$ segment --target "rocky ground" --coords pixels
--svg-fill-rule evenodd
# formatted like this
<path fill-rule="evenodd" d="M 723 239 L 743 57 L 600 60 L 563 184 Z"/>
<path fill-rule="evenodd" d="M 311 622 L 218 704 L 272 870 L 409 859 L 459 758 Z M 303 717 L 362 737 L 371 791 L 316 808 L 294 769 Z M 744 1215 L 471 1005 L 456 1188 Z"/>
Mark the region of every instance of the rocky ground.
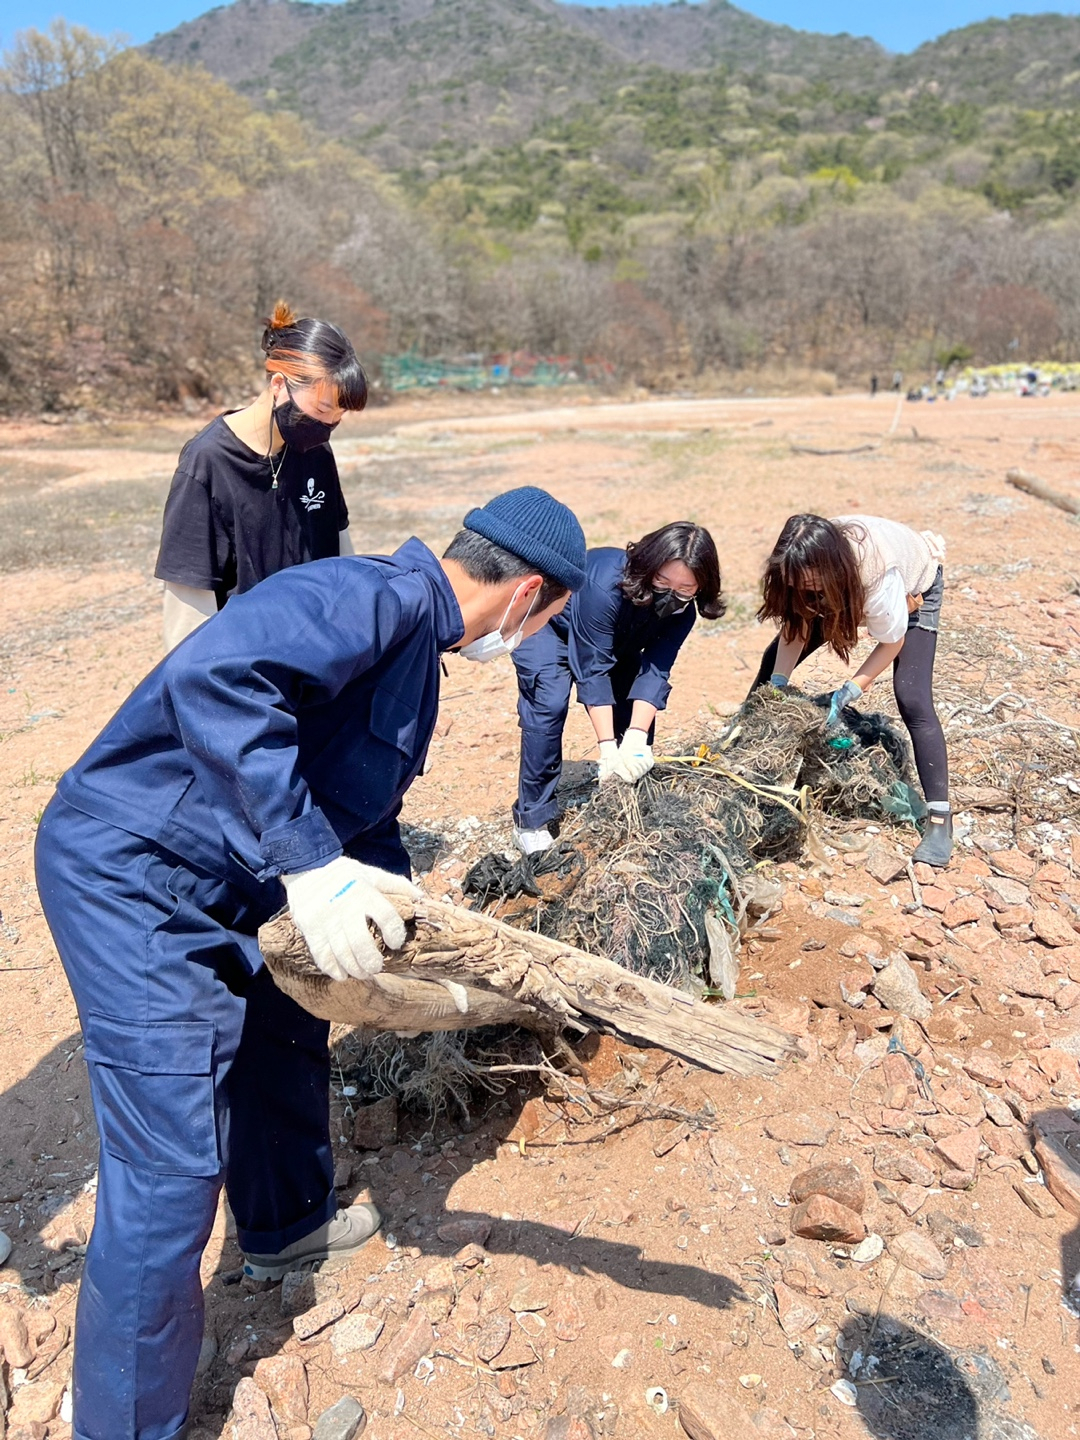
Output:
<path fill-rule="evenodd" d="M 677 672 L 671 727 L 704 739 L 739 700 L 762 636 L 751 620 L 753 574 L 790 509 L 879 509 L 948 534 L 951 576 L 937 690 L 956 772 L 960 844 L 945 874 L 907 865 L 913 832 L 871 823 L 816 822 L 801 861 L 780 867 L 784 905 L 746 939 L 737 1004 L 795 1034 L 799 1053 L 775 1082 L 716 1075 L 608 1036 L 580 1048 L 581 1074 L 525 1069 L 539 1058 L 520 1046 L 487 1057 L 488 1096 L 432 1122 L 378 1102 L 337 1073 L 333 1099 L 340 1196 L 376 1199 L 387 1225 L 352 1261 L 272 1286 L 245 1281 L 224 1206 L 204 1263 L 208 1328 L 196 1387 L 192 1440 L 491 1435 L 509 1440 L 738 1436 L 902 1440 L 1051 1440 L 1077 1433 L 1078 1310 L 1072 1281 L 1080 1267 L 1080 783 L 1077 747 L 1080 615 L 1073 522 L 1003 487 L 1004 468 L 1020 462 L 1066 489 L 1079 450 L 1069 396 L 1036 410 L 1023 401 L 919 410 L 916 434 L 875 456 L 819 460 L 791 451 L 788 439 L 854 442 L 889 417 L 864 402 L 805 401 L 710 412 L 707 442 L 684 404 L 658 450 L 658 412 L 647 405 L 635 435 L 603 424 L 577 437 L 533 416 L 528 449 L 508 444 L 502 413 L 439 431 L 440 459 L 429 435 L 383 418 L 355 473 L 391 476 L 362 502 L 389 534 L 459 513 L 478 494 L 551 473 L 593 533 L 689 513 L 716 524 L 734 603 L 727 621 L 696 633 Z M 155 656 L 158 623 L 146 558 L 133 531 L 123 570 L 92 556 L 0 577 L 6 608 L 0 761 L 7 799 L 0 991 L 6 1020 L 0 1127 L 0 1226 L 14 1248 L 0 1259 L 0 1379 L 7 1440 L 68 1440 L 73 1311 L 94 1204 L 94 1140 L 76 1019 L 33 894 L 29 857 L 35 819 L 60 774 Z M 457 899 L 467 863 L 506 841 L 514 740 L 510 676 L 453 666 L 430 774 L 409 797 L 408 836 L 425 886 Z M 9 439 L 21 467 L 75 463 L 23 432 Z M 164 441 L 122 469 L 125 484 L 160 467 Z M 78 470 L 44 482 L 101 495 L 102 473 L 77 483 Z M 577 716 L 568 735 L 571 756 L 589 758 Z M 836 667 L 815 659 L 807 682 L 829 683 Z M 427 477 L 419 514 L 409 477 Z M 879 684 L 868 704 L 891 707 Z"/>

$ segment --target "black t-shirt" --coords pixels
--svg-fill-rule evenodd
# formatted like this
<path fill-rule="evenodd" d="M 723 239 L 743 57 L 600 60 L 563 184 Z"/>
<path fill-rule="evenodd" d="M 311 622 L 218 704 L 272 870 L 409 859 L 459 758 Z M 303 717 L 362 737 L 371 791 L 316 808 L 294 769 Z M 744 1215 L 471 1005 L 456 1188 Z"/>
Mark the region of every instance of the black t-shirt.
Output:
<path fill-rule="evenodd" d="M 301 454 L 286 447 L 274 460 L 282 459 L 275 489 L 269 459 L 253 451 L 235 435 L 221 415 L 183 447 L 165 505 L 162 537 L 155 574 L 158 579 L 215 592 L 219 609 L 232 593 L 243 593 L 268 576 L 287 567 L 339 554 L 339 532 L 348 527 L 348 516 L 332 451 L 327 443 Z"/>

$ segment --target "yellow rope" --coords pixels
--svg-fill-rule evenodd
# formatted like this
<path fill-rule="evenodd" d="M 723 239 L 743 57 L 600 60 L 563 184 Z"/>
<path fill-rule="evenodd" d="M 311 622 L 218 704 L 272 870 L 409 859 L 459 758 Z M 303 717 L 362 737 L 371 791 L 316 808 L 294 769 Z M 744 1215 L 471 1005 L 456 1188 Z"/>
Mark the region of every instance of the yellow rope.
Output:
<path fill-rule="evenodd" d="M 798 791 L 785 787 L 757 786 L 718 764 L 712 753 L 703 744 L 695 754 L 687 756 L 656 756 L 658 763 L 679 764 L 688 764 L 696 769 L 706 767 L 713 773 L 723 776 L 739 786 L 763 798 L 769 799 L 785 808 L 804 824 L 809 824 L 807 813 L 809 786 L 804 786 Z M 785 799 L 785 795 L 797 797 L 798 808 Z"/>

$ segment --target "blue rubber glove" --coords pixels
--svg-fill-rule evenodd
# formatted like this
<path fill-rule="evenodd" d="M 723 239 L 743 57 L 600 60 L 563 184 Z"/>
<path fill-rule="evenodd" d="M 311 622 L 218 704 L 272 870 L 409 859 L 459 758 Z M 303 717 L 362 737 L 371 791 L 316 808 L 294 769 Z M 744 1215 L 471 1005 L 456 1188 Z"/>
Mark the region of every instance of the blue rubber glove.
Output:
<path fill-rule="evenodd" d="M 789 683 L 788 677 L 777 672 L 772 674 L 769 684 L 773 688 L 782 689 L 787 687 Z"/>
<path fill-rule="evenodd" d="M 830 729 L 838 724 L 844 707 L 862 698 L 863 692 L 860 686 L 854 680 L 848 680 L 845 684 L 834 692 L 831 698 L 827 724 Z"/>

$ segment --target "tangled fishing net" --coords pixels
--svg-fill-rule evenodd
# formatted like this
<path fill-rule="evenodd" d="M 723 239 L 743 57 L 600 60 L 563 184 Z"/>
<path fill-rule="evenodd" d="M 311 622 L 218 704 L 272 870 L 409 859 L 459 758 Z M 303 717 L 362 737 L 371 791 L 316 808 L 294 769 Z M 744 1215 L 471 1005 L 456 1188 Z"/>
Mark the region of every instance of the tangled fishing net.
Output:
<path fill-rule="evenodd" d="M 560 843 L 541 856 L 508 858 L 498 852 L 482 857 L 464 879 L 474 906 L 497 907 L 502 918 L 604 956 L 634 972 L 698 993 L 734 994 L 740 934 L 779 903 L 780 884 L 762 875 L 762 861 L 798 859 L 806 847 L 810 826 L 828 819 L 911 820 L 922 804 L 912 789 L 907 742 L 885 716 L 846 709 L 838 726 L 827 728 L 828 696 L 812 700 L 793 688 L 781 691 L 766 687 L 754 693 L 724 733 L 664 757 L 636 787 L 614 782 L 598 788 L 591 782 L 564 819 Z M 340 1080 L 354 1084 L 365 1100 L 393 1094 L 404 1108 L 434 1118 L 447 1113 L 467 1122 L 474 1107 L 498 1097 L 506 1087 L 506 1067 L 536 1046 L 536 1039 L 508 1026 L 411 1036 L 351 1030 L 333 1046 Z"/>
<path fill-rule="evenodd" d="M 464 888 L 482 905 L 524 894 L 531 899 L 503 917 L 612 959 L 629 970 L 693 990 L 712 988 L 730 997 L 738 967 L 732 962 L 741 932 L 777 905 L 780 885 L 761 877 L 761 862 L 799 858 L 814 814 L 879 820 L 917 818 L 921 803 L 912 788 L 908 744 L 886 717 L 848 708 L 837 725 L 827 728 L 827 697 L 812 700 L 796 690 L 762 687 L 750 697 L 724 736 L 664 759 L 635 787 L 609 782 L 565 819 L 559 844 L 536 861 L 486 856 L 468 874 Z"/>
<path fill-rule="evenodd" d="M 393 1096 L 404 1109 L 433 1118 L 448 1114 L 469 1126 L 477 1099 L 503 1096 L 512 1082 L 499 1069 L 521 1061 L 524 1050 L 537 1051 L 527 1058 L 539 1059 L 535 1037 L 510 1026 L 489 1026 L 470 1030 L 428 1033 L 412 1036 L 348 1029 L 334 1039 L 331 1058 L 340 1084 L 354 1086 L 366 1103 Z"/>

